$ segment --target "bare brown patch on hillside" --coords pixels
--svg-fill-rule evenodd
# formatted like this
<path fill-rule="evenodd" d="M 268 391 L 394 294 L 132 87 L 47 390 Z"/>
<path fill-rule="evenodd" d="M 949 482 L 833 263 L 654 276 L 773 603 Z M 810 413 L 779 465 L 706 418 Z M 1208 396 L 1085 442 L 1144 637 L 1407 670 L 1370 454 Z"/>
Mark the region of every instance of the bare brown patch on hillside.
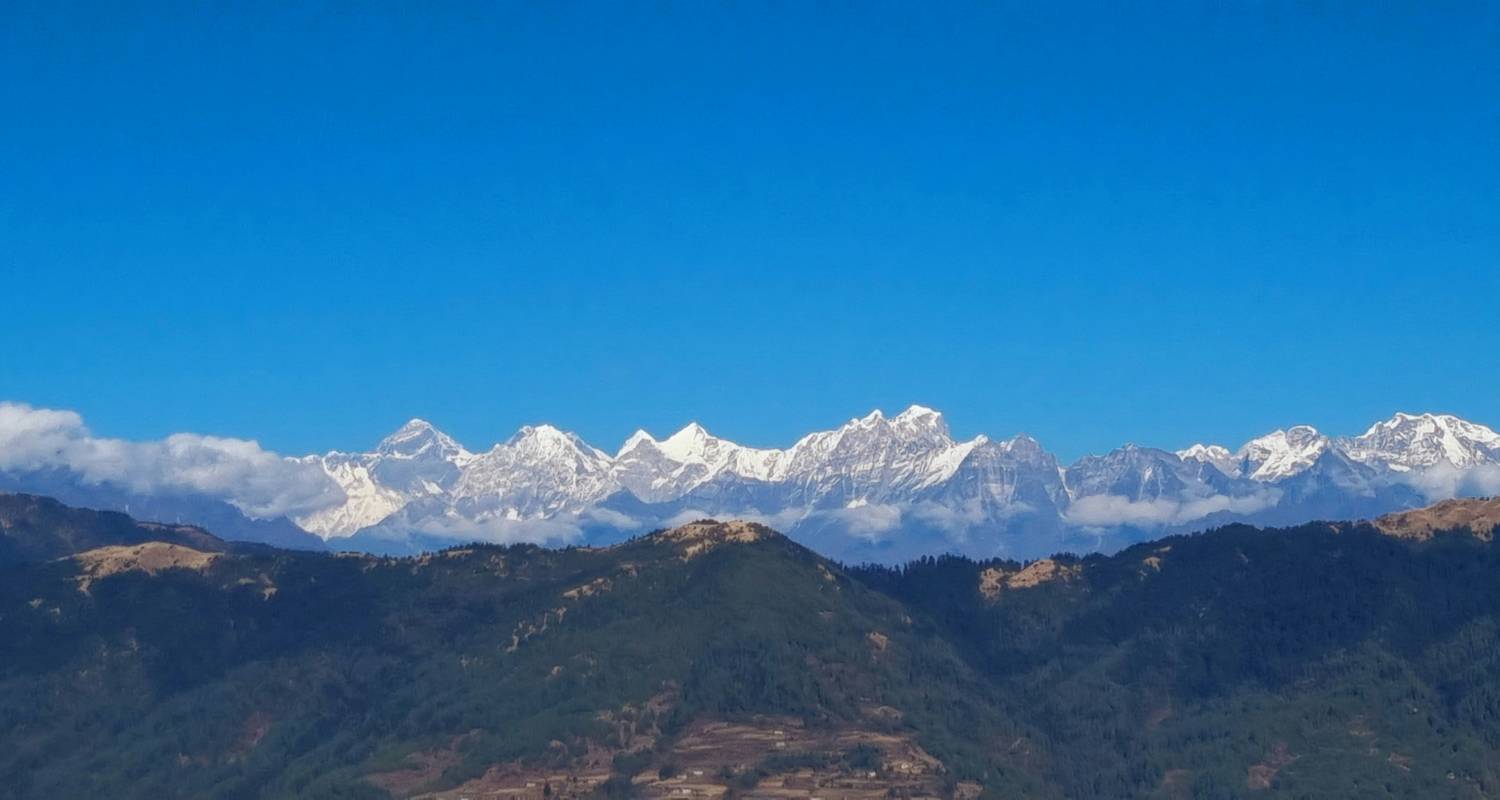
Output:
<path fill-rule="evenodd" d="M 572 599 L 580 599 L 609 591 L 612 587 L 612 583 L 608 577 L 601 577 L 564 592 L 562 596 Z"/>
<path fill-rule="evenodd" d="M 1382 532 L 1396 537 L 1427 540 L 1440 531 L 1466 529 L 1482 540 L 1490 541 L 1500 523 L 1500 497 L 1484 499 L 1460 499 L 1446 500 L 1424 508 L 1394 513 L 1375 519 L 1372 524 Z"/>
<path fill-rule="evenodd" d="M 1160 572 L 1166 555 L 1171 551 L 1172 545 L 1165 545 L 1156 549 L 1142 560 L 1142 569 L 1141 574 L 1144 577 L 1153 572 Z"/>
<path fill-rule="evenodd" d="M 561 623 L 566 616 L 568 608 L 564 606 L 545 611 L 537 619 L 521 621 L 513 630 L 510 644 L 505 648 L 506 652 L 514 652 L 519 649 L 521 645 L 547 631 L 552 625 Z"/>
<path fill-rule="evenodd" d="M 505 648 L 506 652 L 514 652 L 531 639 L 542 634 L 554 625 L 562 623 L 568 614 L 569 606 L 563 605 L 543 612 L 539 617 L 519 622 L 513 629 L 510 644 Z M 614 588 L 614 581 L 608 577 L 600 577 L 561 592 L 561 596 L 564 601 L 570 601 L 576 605 L 588 599 L 608 592 Z M 639 571 L 637 565 L 628 563 L 621 566 L 616 574 L 619 577 L 636 577 Z"/>
<path fill-rule="evenodd" d="M 778 534 L 765 526 L 740 520 L 721 522 L 713 520 L 703 520 L 678 527 L 658 534 L 659 539 L 682 545 L 684 561 L 724 544 L 755 542 Z"/>
<path fill-rule="evenodd" d="M 265 712 L 257 710 L 249 715 L 242 725 L 241 733 L 229 754 L 229 760 L 234 761 L 240 760 L 253 751 L 269 732 L 273 723 L 271 716 Z"/>
<path fill-rule="evenodd" d="M 1278 773 L 1284 768 L 1297 760 L 1299 756 L 1290 752 L 1285 742 L 1277 742 L 1265 760 L 1249 767 L 1246 785 L 1249 790 L 1263 790 L 1270 789 Z"/>
<path fill-rule="evenodd" d="M 1044 558 L 1031 563 L 1018 570 L 1012 571 L 997 567 L 986 568 L 980 575 L 979 590 L 984 597 L 992 600 L 998 597 L 1003 591 L 1033 588 L 1052 581 L 1069 580 L 1080 573 L 1080 566 L 1073 564 L 1065 564 L 1049 558 Z"/>
<path fill-rule="evenodd" d="M 81 573 L 76 579 L 80 591 L 87 593 L 94 582 L 110 575 L 136 571 L 154 575 L 166 569 L 203 570 L 217 558 L 218 554 L 204 552 L 180 545 L 158 542 L 148 542 L 136 545 L 109 546 L 83 552 L 71 557 L 79 564 Z"/>
<path fill-rule="evenodd" d="M 261 572 L 254 577 L 241 577 L 232 585 L 236 587 L 254 587 L 258 590 L 262 598 L 268 600 L 277 593 L 278 588 L 269 576 Z"/>

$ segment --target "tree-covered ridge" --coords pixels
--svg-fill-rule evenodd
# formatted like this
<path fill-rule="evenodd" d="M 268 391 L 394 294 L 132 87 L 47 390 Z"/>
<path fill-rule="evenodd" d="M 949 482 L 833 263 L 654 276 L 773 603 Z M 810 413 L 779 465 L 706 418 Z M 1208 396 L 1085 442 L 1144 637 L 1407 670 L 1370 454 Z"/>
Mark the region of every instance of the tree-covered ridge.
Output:
<path fill-rule="evenodd" d="M 122 513 L 68 507 L 51 498 L 32 495 L 0 493 L 0 567 L 10 565 L 50 560 L 104 546 L 137 544 L 145 542 L 163 542 L 186 545 L 206 552 L 218 552 L 237 547 L 248 548 L 253 545 L 232 545 L 195 526 L 140 522 Z"/>
<path fill-rule="evenodd" d="M 772 784 L 786 796 L 867 791 L 1040 797 L 1489 796 L 1500 786 L 1500 550 L 1467 534 L 1401 541 L 1366 525 L 1313 525 L 1274 532 L 1238 527 L 1141 545 L 1113 556 L 1057 557 L 1042 564 L 928 558 L 899 569 L 841 567 L 758 525 L 701 523 L 603 549 L 472 546 L 414 559 L 255 550 L 222 553 L 189 569 L 122 569 L 81 583 L 87 560 L 67 557 L 4 567 L 0 584 L 0 797 L 183 797 L 400 796 L 494 783 L 512 774 L 596 775 L 596 783 L 532 782 L 537 793 L 661 794 L 684 779 L 748 797 Z M 756 755 L 715 741 L 717 720 L 769 740 L 783 727 L 814 748 Z M 936 759 L 930 781 L 897 774 L 896 762 L 867 741 Z"/>
<path fill-rule="evenodd" d="M 1417 544 L 1393 539 L 1368 526 L 1311 525 L 1277 532 L 1235 527 L 1141 545 L 1114 556 L 1064 560 L 1078 567 L 1075 577 L 987 599 L 969 590 L 989 566 L 960 559 L 927 559 L 898 570 L 862 569 L 857 576 L 919 610 L 939 637 L 957 646 L 1014 713 L 1037 727 L 1044 741 L 1071 754 L 1071 764 L 1055 776 L 1069 796 L 1130 796 L 1183 789 L 1183 796 L 1237 796 L 1261 782 L 1290 796 L 1487 796 L 1497 788 L 1496 746 L 1500 744 L 1500 653 L 1495 635 L 1500 599 L 1500 554 L 1492 544 L 1461 533 Z"/>

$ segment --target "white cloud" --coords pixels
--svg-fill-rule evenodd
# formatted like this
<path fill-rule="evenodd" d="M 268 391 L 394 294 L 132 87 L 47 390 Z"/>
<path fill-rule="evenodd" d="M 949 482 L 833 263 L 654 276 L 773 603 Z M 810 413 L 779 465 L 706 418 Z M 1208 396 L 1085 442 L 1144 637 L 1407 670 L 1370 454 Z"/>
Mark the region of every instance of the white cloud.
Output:
<path fill-rule="evenodd" d="M 903 506 L 892 504 L 870 504 L 818 512 L 818 516 L 831 521 L 842 528 L 845 533 L 854 537 L 874 541 L 880 541 L 899 528 L 903 517 Z"/>
<path fill-rule="evenodd" d="M 67 454 L 87 433 L 81 417 L 76 412 L 34 408 L 23 404 L 0 402 L 0 469 L 48 468 L 62 466 Z"/>
<path fill-rule="evenodd" d="M 942 531 L 951 539 L 957 542 L 966 541 L 971 530 L 1035 512 L 1035 508 L 1030 504 L 1018 501 L 1012 502 L 1001 508 L 986 508 L 976 502 L 956 507 L 950 507 L 933 501 L 923 501 L 911 505 L 907 511 L 908 516 L 915 521 Z"/>
<path fill-rule="evenodd" d="M 88 483 L 108 483 L 141 493 L 181 492 L 206 495 L 229 502 L 253 517 L 265 518 L 308 513 L 343 502 L 345 493 L 316 465 L 287 458 L 261 448 L 256 441 L 185 433 L 174 434 L 162 440 L 137 442 L 93 436 L 77 412 L 37 408 L 21 403 L 0 402 L 0 470 L 19 472 L 52 469 L 69 470 Z"/>
<path fill-rule="evenodd" d="M 444 517 L 422 521 L 413 526 L 416 532 L 432 537 L 460 542 L 482 542 L 494 544 L 512 544 L 527 543 L 551 546 L 560 546 L 575 542 L 582 538 L 581 520 L 572 514 L 545 519 L 514 519 L 496 517 L 480 520 L 471 520 L 455 517 Z"/>
<path fill-rule="evenodd" d="M 1456 497 L 1467 497 L 1500 495 L 1500 465 L 1486 464 L 1465 469 L 1457 467 L 1445 460 L 1424 469 L 1405 474 L 1404 479 L 1429 500 L 1434 501 Z"/>
<path fill-rule="evenodd" d="M 1274 506 L 1281 494 L 1273 489 L 1246 496 L 1215 495 L 1181 500 L 1165 498 L 1135 501 L 1121 495 L 1098 495 L 1079 498 L 1071 504 L 1064 515 L 1066 522 L 1089 527 L 1105 527 L 1117 525 L 1128 525 L 1140 527 L 1155 527 L 1188 523 L 1219 512 L 1250 514 Z"/>
<path fill-rule="evenodd" d="M 608 527 L 623 531 L 637 530 L 643 526 L 642 522 L 622 512 L 597 507 L 586 510 L 581 517 L 582 521 L 595 525 Z"/>

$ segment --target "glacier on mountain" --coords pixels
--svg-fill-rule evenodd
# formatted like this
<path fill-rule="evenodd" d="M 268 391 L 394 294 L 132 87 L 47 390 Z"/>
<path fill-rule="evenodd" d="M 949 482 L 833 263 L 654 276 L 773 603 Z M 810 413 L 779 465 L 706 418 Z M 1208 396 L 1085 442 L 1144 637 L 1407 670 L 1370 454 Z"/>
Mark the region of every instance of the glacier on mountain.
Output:
<path fill-rule="evenodd" d="M 611 454 L 549 424 L 530 425 L 488 450 L 472 451 L 424 420 L 412 419 L 367 452 L 336 452 L 292 458 L 265 451 L 254 442 L 180 434 L 155 443 L 93 438 L 76 414 L 0 402 L 0 489 L 54 494 L 75 504 L 137 512 L 168 521 L 200 523 L 235 537 L 294 546 L 412 552 L 469 540 L 563 544 L 601 543 L 703 517 L 737 517 L 764 522 L 837 559 L 891 561 L 942 552 L 1023 557 L 1067 550 L 1113 549 L 1143 538 L 1240 521 L 1266 525 L 1373 516 L 1447 497 L 1500 493 L 1500 433 L 1451 415 L 1399 413 L 1355 436 L 1335 437 L 1301 424 L 1255 438 L 1235 449 L 1205 442 L 1173 452 L 1133 444 L 1064 465 L 1030 436 L 954 438 L 941 412 L 919 405 L 890 417 L 877 410 L 830 430 L 809 433 L 785 448 L 752 448 L 715 436 L 695 421 L 663 439 L 638 430 Z"/>
<path fill-rule="evenodd" d="M 751 448 L 714 436 L 696 421 L 662 440 L 639 430 L 611 455 L 548 425 L 523 428 L 514 438 L 476 456 L 422 421 L 413 421 L 367 454 L 315 456 L 350 499 L 343 506 L 300 517 L 298 523 L 328 539 L 355 535 L 350 544 L 455 538 L 533 538 L 556 542 L 599 540 L 705 516 L 742 517 L 772 524 L 833 555 L 880 560 L 949 549 L 979 555 L 1042 553 L 1064 548 L 1109 548 L 1143 536 L 1235 521 L 1289 523 L 1308 518 L 1375 514 L 1413 505 L 1440 494 L 1486 487 L 1486 469 L 1500 475 L 1500 437 L 1487 427 L 1448 416 L 1399 414 L 1357 437 L 1331 438 L 1304 424 L 1274 431 L 1236 449 L 1202 443 L 1176 452 L 1130 445 L 1064 466 L 1031 437 L 954 439 L 941 413 L 914 405 L 893 418 L 876 411 L 831 430 L 808 434 L 786 449 Z"/>

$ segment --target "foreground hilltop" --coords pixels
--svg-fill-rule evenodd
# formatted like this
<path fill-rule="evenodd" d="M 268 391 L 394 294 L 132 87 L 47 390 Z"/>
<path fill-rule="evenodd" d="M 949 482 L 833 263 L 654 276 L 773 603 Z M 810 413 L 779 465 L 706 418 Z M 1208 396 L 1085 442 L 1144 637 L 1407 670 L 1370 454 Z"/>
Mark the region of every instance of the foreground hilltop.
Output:
<path fill-rule="evenodd" d="M 13 562 L 0 573 L 0 758 L 0 797 L 490 797 L 941 796 L 1118 797 L 1347 796 L 1488 797 L 1500 786 L 1500 715 L 1492 698 L 1500 678 L 1500 555 L 1492 541 L 1464 532 L 1400 539 L 1375 524 L 1310 525 L 1281 531 L 1236 527 L 1138 545 L 1113 556 L 1058 556 L 1029 563 L 931 557 L 900 568 L 843 568 L 759 524 L 705 520 L 599 549 L 467 546 L 411 559 L 199 547 L 188 541 L 139 542 L 125 526 L 75 541 L 85 550 Z M 7 516 L 6 539 L 26 540 L 90 526 L 92 513 L 0 497 L 46 512 Z"/>
<path fill-rule="evenodd" d="M 1393 535 L 1411 538 L 1427 539 L 1444 532 L 1459 532 L 1466 531 L 1486 540 L 1493 539 L 1495 530 L 1500 527 L 1500 497 L 1495 498 L 1446 500 L 1425 508 L 1391 514 L 1375 520 L 1374 525 L 1383 532 Z"/>
<path fill-rule="evenodd" d="M 100 547 L 133 545 L 151 542 L 187 546 L 200 551 L 216 553 L 230 549 L 231 545 L 197 526 L 139 522 L 122 513 L 70 508 L 51 498 L 29 495 L 0 493 L 0 566 L 50 560 Z"/>

